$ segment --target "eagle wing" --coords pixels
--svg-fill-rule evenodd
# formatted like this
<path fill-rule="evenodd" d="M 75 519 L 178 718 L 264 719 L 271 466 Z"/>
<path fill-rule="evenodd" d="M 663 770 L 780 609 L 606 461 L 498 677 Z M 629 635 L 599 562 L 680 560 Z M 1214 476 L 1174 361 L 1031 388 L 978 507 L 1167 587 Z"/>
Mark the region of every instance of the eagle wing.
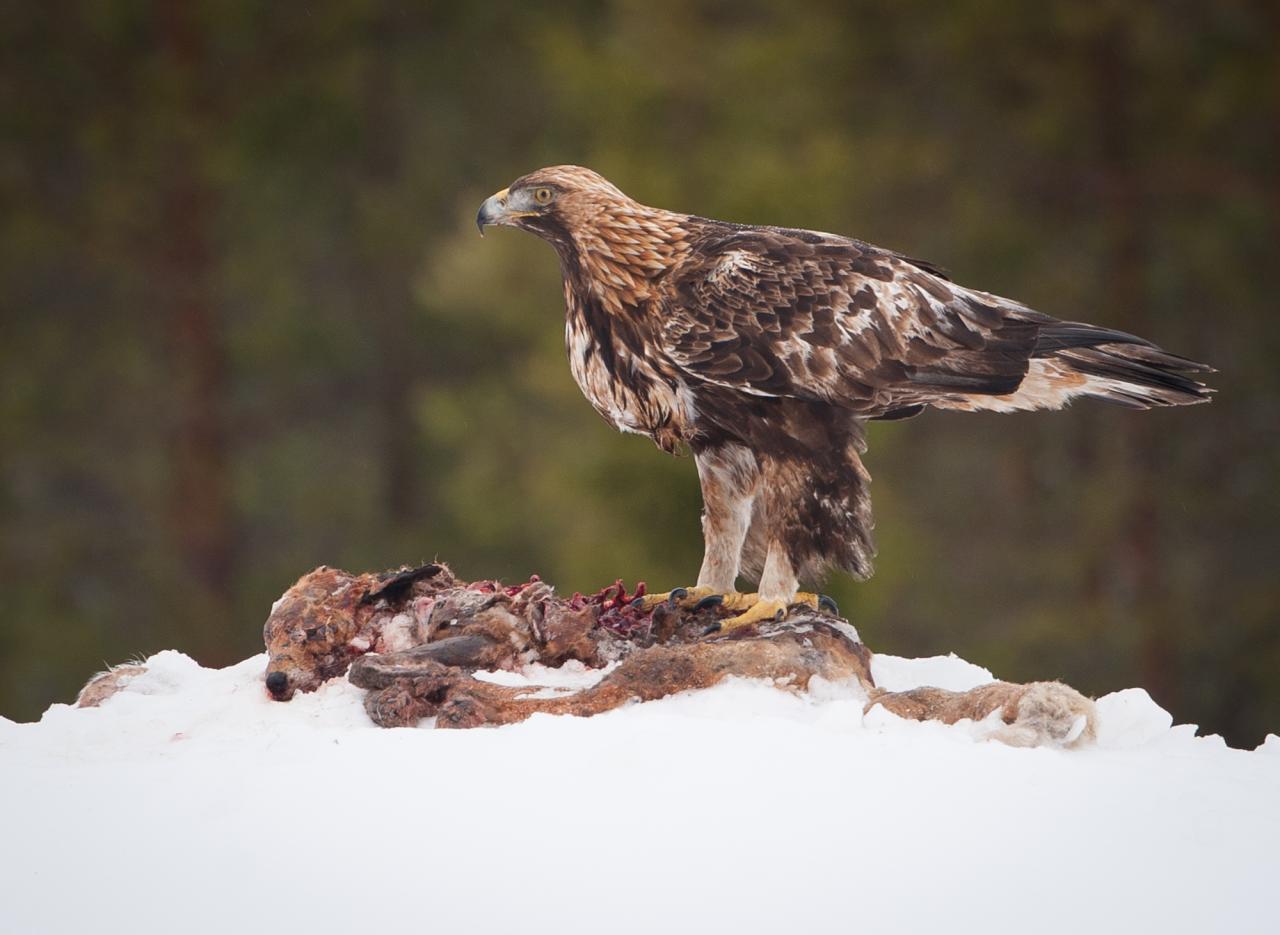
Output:
<path fill-rule="evenodd" d="M 701 243 L 671 276 L 662 333 L 665 354 L 693 378 L 753 394 L 808 399 L 849 407 L 870 417 L 897 418 L 934 399 L 963 394 L 999 395 L 1015 392 L 1026 373 L 1044 315 L 994 296 L 957 287 L 929 265 L 855 240 L 809 232 L 747 227 Z"/>

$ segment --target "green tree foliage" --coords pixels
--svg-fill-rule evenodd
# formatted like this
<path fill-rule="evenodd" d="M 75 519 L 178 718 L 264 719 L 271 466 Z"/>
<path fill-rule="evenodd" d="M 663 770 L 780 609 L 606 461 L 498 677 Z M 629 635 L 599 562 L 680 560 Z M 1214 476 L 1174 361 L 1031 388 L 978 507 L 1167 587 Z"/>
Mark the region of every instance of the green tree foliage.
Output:
<path fill-rule="evenodd" d="M 529 4 L 88 0 L 0 9 L 0 478 L 0 711 L 29 719 L 103 663 L 176 645 L 215 665 L 252 653 L 269 604 L 300 573 L 322 562 L 361 569 L 444 556 L 464 575 L 521 578 L 535 570 L 567 590 L 596 588 L 619 576 L 665 586 L 688 582 L 699 564 L 698 492 L 692 465 L 604 427 L 581 399 L 563 361 L 560 287 L 553 253 L 533 238 L 504 230 L 480 241 L 471 220 L 482 197 L 543 163 L 591 164 L 642 201 L 728 219 L 842 231 L 943 263 L 961 280 L 1062 316 L 1132 329 L 1221 368 L 1212 407 L 1140 414 L 1083 404 L 1067 413 L 1002 416 L 932 414 L 870 433 L 881 558 L 870 584 L 828 583 L 873 647 L 898 654 L 958 652 L 1014 679 L 1061 677 L 1093 693 L 1141 682 L 1178 716 L 1247 744 L 1280 722 L 1277 449 L 1280 335 L 1270 280 L 1280 263 L 1280 25 L 1273 3 L 927 3 L 593 2 Z"/>

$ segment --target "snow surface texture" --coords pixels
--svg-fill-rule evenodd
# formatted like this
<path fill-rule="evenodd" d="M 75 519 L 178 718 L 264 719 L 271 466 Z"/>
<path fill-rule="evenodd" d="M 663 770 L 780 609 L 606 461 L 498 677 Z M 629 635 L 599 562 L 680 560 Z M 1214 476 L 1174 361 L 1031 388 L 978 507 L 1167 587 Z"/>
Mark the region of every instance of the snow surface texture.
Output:
<path fill-rule="evenodd" d="M 342 678 L 284 705 L 267 700 L 262 683 L 265 655 L 216 671 L 171 650 L 147 660 L 147 671 L 96 710 L 54 705 L 38 724 L 0 724 L 0 933 L 645 932 L 1279 932 L 1280 737 L 1247 754 L 1179 725 L 1138 688 L 1099 699 L 1099 745 L 1084 750 L 1016 749 L 981 739 L 992 725 L 909 723 L 876 708 L 864 717 L 857 690 L 824 684 L 803 697 L 742 679 L 587 719 L 538 715 L 521 725 L 465 731 L 379 730 L 364 715 L 361 692 Z M 890 690 L 929 684 L 963 690 L 990 680 L 990 672 L 953 657 L 914 660 L 876 656 L 874 677 Z M 490 676 L 503 683 L 579 688 L 599 675 L 575 665 Z"/>

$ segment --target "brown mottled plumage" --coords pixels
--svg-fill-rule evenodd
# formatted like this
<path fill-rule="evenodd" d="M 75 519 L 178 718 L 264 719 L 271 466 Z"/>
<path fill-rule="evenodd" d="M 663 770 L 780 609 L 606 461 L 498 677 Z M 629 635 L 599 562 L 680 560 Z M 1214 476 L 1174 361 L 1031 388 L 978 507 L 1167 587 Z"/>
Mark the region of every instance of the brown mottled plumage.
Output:
<path fill-rule="evenodd" d="M 932 265 L 846 237 L 810 231 L 734 224 L 642 206 L 590 169 L 559 165 L 528 174 L 484 202 L 477 223 L 513 225 L 536 233 L 555 247 L 561 262 L 567 307 L 566 342 L 572 373 L 589 401 L 617 429 L 649 435 L 665 451 L 686 444 L 694 453 L 703 490 L 706 554 L 698 583 L 702 592 L 731 592 L 739 571 L 760 579 L 760 599 L 776 605 L 796 598 L 798 578 L 816 578 L 832 565 L 866 578 L 874 552 L 867 474 L 861 462 L 867 420 L 908 418 L 925 408 L 1007 411 L 1061 407 L 1076 397 L 1094 397 L 1136 408 L 1206 402 L 1210 390 L 1186 374 L 1210 370 L 1127 333 L 1052 318 L 1013 301 L 956 285 Z"/>

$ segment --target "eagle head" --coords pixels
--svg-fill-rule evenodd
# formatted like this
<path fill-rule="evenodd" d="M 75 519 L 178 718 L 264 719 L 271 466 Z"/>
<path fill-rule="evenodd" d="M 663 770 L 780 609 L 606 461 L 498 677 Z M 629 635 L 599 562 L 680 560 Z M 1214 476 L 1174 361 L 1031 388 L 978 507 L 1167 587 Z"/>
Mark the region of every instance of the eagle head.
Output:
<path fill-rule="evenodd" d="M 486 226 L 495 225 L 519 227 L 554 241 L 571 229 L 606 207 L 629 203 L 630 199 L 611 183 L 593 170 L 578 166 L 562 165 L 539 169 L 521 177 L 483 202 L 475 219 L 482 235 Z"/>

